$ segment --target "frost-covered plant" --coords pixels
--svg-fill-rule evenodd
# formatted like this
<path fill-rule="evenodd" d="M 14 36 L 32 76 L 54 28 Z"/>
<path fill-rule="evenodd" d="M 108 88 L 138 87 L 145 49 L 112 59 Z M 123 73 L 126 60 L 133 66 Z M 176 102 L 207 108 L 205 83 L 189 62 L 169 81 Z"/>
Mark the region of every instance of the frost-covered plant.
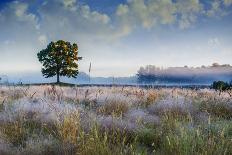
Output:
<path fill-rule="evenodd" d="M 44 85 L 42 86 L 28 86 L 24 87 L 4 86 L 0 87 L 0 105 L 0 154 L 91 154 L 173 154 L 231 154 L 232 136 L 232 118 L 231 114 L 232 100 L 230 96 L 227 92 L 223 92 L 220 96 L 216 91 L 208 89 L 202 89 L 196 90 L 175 88 L 149 89 L 145 89 L 136 87 L 65 87 Z"/>

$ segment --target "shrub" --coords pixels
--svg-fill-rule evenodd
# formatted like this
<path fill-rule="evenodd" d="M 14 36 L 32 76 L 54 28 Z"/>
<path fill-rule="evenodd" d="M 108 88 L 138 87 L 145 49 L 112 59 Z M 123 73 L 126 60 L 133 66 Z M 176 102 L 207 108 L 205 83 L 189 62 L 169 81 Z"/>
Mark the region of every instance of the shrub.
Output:
<path fill-rule="evenodd" d="M 230 89 L 230 85 L 228 83 L 221 81 L 214 81 L 212 86 L 213 88 L 213 89 L 221 91 L 224 91 Z"/>

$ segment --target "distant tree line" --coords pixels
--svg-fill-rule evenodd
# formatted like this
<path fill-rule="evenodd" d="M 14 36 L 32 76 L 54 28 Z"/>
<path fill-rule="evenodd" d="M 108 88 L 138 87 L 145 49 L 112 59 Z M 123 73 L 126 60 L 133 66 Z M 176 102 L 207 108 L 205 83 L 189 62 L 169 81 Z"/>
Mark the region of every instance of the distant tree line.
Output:
<path fill-rule="evenodd" d="M 215 63 L 211 65 L 213 66 L 204 66 L 193 68 L 195 67 L 190 67 L 186 66 L 182 67 L 177 67 L 161 68 L 151 65 L 146 66 L 139 69 L 137 75 L 139 84 L 140 83 L 193 83 L 210 84 L 214 82 L 212 81 L 228 81 L 232 80 L 232 66 L 226 64 L 224 65 L 220 65 L 216 63 Z"/>

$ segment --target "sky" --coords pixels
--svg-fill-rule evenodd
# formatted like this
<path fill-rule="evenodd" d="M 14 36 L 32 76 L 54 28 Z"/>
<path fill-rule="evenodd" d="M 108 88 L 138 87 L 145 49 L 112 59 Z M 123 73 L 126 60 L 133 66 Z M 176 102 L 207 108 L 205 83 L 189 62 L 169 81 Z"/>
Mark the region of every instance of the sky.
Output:
<path fill-rule="evenodd" d="M 79 56 L 84 57 L 79 63 L 79 71 L 88 72 L 89 63 L 91 62 L 92 66 L 91 76 L 131 76 L 136 74 L 140 66 L 151 65 L 155 65 L 160 67 L 183 66 L 193 66 L 210 65 L 215 62 L 222 64 L 232 64 L 232 0 L 22 0 L 18 1 L 10 0 L 0 0 L 0 74 L 40 72 L 42 66 L 39 62 L 36 55 L 40 50 L 45 49 L 47 45 L 52 41 L 63 40 L 78 44 L 79 48 Z"/>

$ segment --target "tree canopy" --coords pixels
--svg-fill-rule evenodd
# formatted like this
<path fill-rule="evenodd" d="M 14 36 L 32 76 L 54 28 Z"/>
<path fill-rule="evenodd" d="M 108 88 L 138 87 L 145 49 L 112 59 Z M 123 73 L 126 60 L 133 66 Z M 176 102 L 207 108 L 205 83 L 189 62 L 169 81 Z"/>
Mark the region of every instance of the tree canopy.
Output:
<path fill-rule="evenodd" d="M 226 82 L 222 81 L 214 81 L 212 86 L 213 88 L 213 89 L 221 91 L 223 91 L 231 89 L 232 85 L 231 85 Z"/>
<path fill-rule="evenodd" d="M 64 40 L 60 40 L 58 41 L 49 43 L 46 49 L 41 50 L 37 55 L 37 56 L 39 60 L 42 64 L 43 65 L 42 70 L 41 69 L 43 75 L 46 78 L 57 76 L 57 83 L 61 82 L 60 81 L 60 76 L 64 76 L 76 78 L 78 74 L 78 66 L 77 62 L 82 59 L 82 57 L 78 57 L 78 47 L 76 43 L 72 44 L 70 42 L 62 41 Z"/>

